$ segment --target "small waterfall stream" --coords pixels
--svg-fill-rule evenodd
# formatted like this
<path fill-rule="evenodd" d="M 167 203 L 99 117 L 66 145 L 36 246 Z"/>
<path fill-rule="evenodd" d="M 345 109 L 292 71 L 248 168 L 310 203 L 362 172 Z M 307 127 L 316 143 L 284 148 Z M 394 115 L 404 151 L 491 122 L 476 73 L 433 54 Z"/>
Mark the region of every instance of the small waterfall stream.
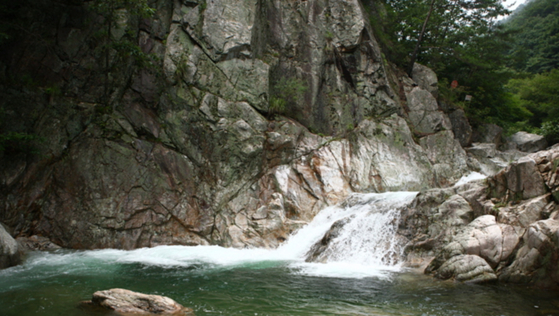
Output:
<path fill-rule="evenodd" d="M 391 192 L 389 193 L 353 194 L 341 204 L 324 209 L 316 216 L 312 222 L 290 237 L 284 245 L 278 249 L 279 253 L 291 254 L 291 257 L 300 258 L 305 258 L 309 261 L 313 261 L 325 263 L 350 263 L 354 265 L 363 265 L 375 267 L 393 267 L 397 265 L 400 246 L 396 238 L 396 231 L 402 207 L 410 203 L 418 192 Z M 321 240 L 325 241 L 325 234 L 329 234 L 327 244 L 320 245 Z"/>

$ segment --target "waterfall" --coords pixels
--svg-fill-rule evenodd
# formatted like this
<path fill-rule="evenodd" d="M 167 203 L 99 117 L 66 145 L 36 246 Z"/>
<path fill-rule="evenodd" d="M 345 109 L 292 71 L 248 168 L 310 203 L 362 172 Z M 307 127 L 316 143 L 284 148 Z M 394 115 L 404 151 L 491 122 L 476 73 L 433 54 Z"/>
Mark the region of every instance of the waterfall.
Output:
<path fill-rule="evenodd" d="M 342 278 L 387 277 L 386 270 L 398 270 L 399 245 L 396 232 L 401 209 L 412 201 L 417 192 L 392 192 L 379 194 L 353 194 L 339 205 L 325 208 L 307 225 L 288 238 L 286 242 L 277 249 L 245 249 L 225 248 L 217 246 L 162 246 L 138 249 L 129 251 L 113 249 L 74 252 L 67 250 L 51 253 L 37 253 L 32 255 L 23 266 L 15 267 L 23 272 L 34 267 L 64 267 L 64 271 L 78 271 L 92 269 L 114 269 L 123 264 L 140 264 L 148 266 L 159 266 L 172 268 L 227 269 L 240 267 L 254 269 L 273 267 L 286 267 L 294 273 L 313 276 Z"/>
<path fill-rule="evenodd" d="M 324 209 L 316 216 L 312 222 L 291 236 L 283 246 L 277 250 L 287 256 L 302 258 L 308 261 L 327 263 L 348 263 L 367 266 L 388 267 L 397 265 L 401 246 L 398 242 L 396 233 L 401 209 L 412 201 L 418 192 L 392 192 L 379 194 L 353 194 L 341 204 Z"/>

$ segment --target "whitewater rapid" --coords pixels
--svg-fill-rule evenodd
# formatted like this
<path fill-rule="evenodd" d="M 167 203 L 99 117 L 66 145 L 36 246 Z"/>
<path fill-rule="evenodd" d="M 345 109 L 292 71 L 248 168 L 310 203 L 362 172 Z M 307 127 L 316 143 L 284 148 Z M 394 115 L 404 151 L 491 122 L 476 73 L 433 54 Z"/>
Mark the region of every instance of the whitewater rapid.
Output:
<path fill-rule="evenodd" d="M 68 270 L 94 266 L 110 269 L 111 265 L 133 263 L 145 265 L 174 268 L 181 267 L 203 267 L 209 269 L 218 269 L 240 267 L 287 266 L 293 273 L 321 277 L 357 278 L 370 277 L 386 277 L 390 271 L 400 270 L 399 262 L 388 259 L 390 252 L 396 252 L 398 248 L 394 237 L 401 207 L 410 203 L 418 192 L 392 192 L 379 194 L 353 194 L 341 204 L 323 209 L 310 223 L 288 238 L 284 244 L 276 249 L 245 249 L 225 248 L 218 246 L 162 246 L 138 249 L 129 251 L 112 249 L 73 252 L 65 251 L 37 254 L 30 257 L 25 264 L 17 269 L 24 269 L 39 265 L 44 266 L 53 266 L 66 265 Z M 306 255 L 314 244 L 319 241 L 335 222 L 347 218 L 347 223 L 340 232 L 339 236 L 333 240 L 328 259 L 325 263 L 305 262 Z"/>

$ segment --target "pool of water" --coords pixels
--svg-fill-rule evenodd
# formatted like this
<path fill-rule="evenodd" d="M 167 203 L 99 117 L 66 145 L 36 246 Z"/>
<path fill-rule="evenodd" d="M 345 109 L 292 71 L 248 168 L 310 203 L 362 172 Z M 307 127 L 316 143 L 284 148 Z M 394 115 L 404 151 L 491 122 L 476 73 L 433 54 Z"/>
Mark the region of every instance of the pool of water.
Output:
<path fill-rule="evenodd" d="M 441 281 L 403 269 L 376 269 L 369 267 L 369 271 L 349 266 L 301 262 L 296 260 L 268 260 L 264 254 L 213 247 L 194 247 L 169 246 L 129 251 L 114 250 L 38 252 L 32 253 L 23 265 L 0 271 L 0 314 L 5 316 L 38 315 L 100 315 L 96 312 L 79 308 L 79 301 L 90 299 L 93 292 L 113 288 L 124 288 L 145 293 L 167 296 L 186 306 L 193 308 L 198 316 L 207 315 L 559 315 L 559 292 L 534 290 L 502 284 L 478 285 Z M 253 257 L 265 258 L 261 262 Z"/>
<path fill-rule="evenodd" d="M 417 192 L 393 192 L 380 194 L 354 194 L 341 204 L 324 209 L 310 223 L 288 238 L 285 244 L 275 250 L 257 249 L 234 249 L 215 246 L 164 246 L 127 251 L 111 249 L 83 251 L 60 250 L 53 252 L 31 252 L 24 264 L 0 271 L 0 316 L 45 315 L 99 315 L 97 311 L 79 309 L 79 302 L 90 299 L 94 291 L 123 288 L 144 293 L 168 296 L 183 305 L 194 309 L 197 315 L 443 315 L 559 315 L 559 292 L 533 290 L 505 285 L 477 285 L 438 281 L 430 277 L 404 269 L 398 261 L 401 246 L 395 237 L 400 210 L 416 196 Z M 309 263 L 305 260 L 312 246 L 321 239 L 334 223 L 341 220 L 345 223 L 331 243 L 322 258 L 325 263 Z"/>

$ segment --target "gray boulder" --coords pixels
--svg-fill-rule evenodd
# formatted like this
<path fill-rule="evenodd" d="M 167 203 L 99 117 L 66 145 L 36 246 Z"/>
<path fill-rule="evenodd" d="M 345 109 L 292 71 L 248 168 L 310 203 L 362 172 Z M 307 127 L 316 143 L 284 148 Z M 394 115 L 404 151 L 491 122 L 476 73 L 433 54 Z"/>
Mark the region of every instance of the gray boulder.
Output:
<path fill-rule="evenodd" d="M 537 167 L 535 160 L 529 157 L 523 157 L 500 172 L 488 180 L 489 187 L 493 197 L 516 201 L 533 198 L 548 193 L 543 179 Z"/>
<path fill-rule="evenodd" d="M 467 282 L 479 283 L 497 280 L 497 276 L 493 270 L 484 259 L 476 255 L 460 255 L 452 258 L 444 263 L 435 275 L 437 278 L 444 279 L 448 279 L 453 278 L 458 281 Z"/>
<path fill-rule="evenodd" d="M 496 150 L 496 145 L 493 143 L 474 143 L 471 147 L 466 149 L 467 152 L 477 157 L 484 158 L 490 158 L 495 157 L 497 149 Z"/>
<path fill-rule="evenodd" d="M 412 78 L 421 88 L 426 90 L 430 92 L 435 98 L 438 96 L 438 79 L 436 73 L 431 69 L 421 64 L 415 63 L 413 67 L 412 74 Z"/>
<path fill-rule="evenodd" d="M 92 297 L 91 301 L 82 302 L 84 306 L 91 306 L 100 307 L 111 310 L 120 315 L 139 315 L 194 316 L 194 313 L 192 309 L 184 307 L 173 300 L 167 297 L 156 295 L 148 295 L 124 289 L 117 288 L 108 290 L 95 292 Z"/>
<path fill-rule="evenodd" d="M 20 251 L 19 251 L 17 242 L 14 239 L 6 230 L 2 224 L 0 224 L 0 269 L 7 268 L 19 264 L 22 260 Z"/>
<path fill-rule="evenodd" d="M 452 126 L 452 130 L 456 138 L 460 143 L 462 147 L 468 147 L 472 142 L 473 131 L 471 126 L 465 114 L 464 110 L 458 109 L 448 114 Z"/>
<path fill-rule="evenodd" d="M 45 251 L 61 249 L 62 248 L 51 241 L 52 240 L 42 236 L 35 235 L 28 237 L 20 237 L 16 238 L 19 248 L 26 251 Z"/>
<path fill-rule="evenodd" d="M 495 124 L 484 124 L 486 125 L 479 126 L 474 133 L 472 141 L 476 142 L 485 143 L 494 143 L 499 148 L 503 141 L 502 139 L 503 129 Z"/>
<path fill-rule="evenodd" d="M 506 282 L 530 284 L 543 287 L 556 287 L 559 282 L 559 220 L 551 218 L 546 220 L 542 220 L 531 224 L 522 238 L 522 247 L 518 250 L 514 262 L 503 270 L 498 279 Z"/>
<path fill-rule="evenodd" d="M 452 127 L 449 118 L 441 111 L 435 98 L 429 91 L 419 87 L 415 87 L 406 94 L 407 104 L 409 109 L 408 116 L 416 132 L 420 134 L 429 134 L 444 130 L 451 130 Z"/>
<path fill-rule="evenodd" d="M 511 142 L 515 144 L 520 151 L 532 153 L 545 149 L 548 145 L 546 139 L 542 136 L 521 131 L 516 133 L 511 136 Z"/>

